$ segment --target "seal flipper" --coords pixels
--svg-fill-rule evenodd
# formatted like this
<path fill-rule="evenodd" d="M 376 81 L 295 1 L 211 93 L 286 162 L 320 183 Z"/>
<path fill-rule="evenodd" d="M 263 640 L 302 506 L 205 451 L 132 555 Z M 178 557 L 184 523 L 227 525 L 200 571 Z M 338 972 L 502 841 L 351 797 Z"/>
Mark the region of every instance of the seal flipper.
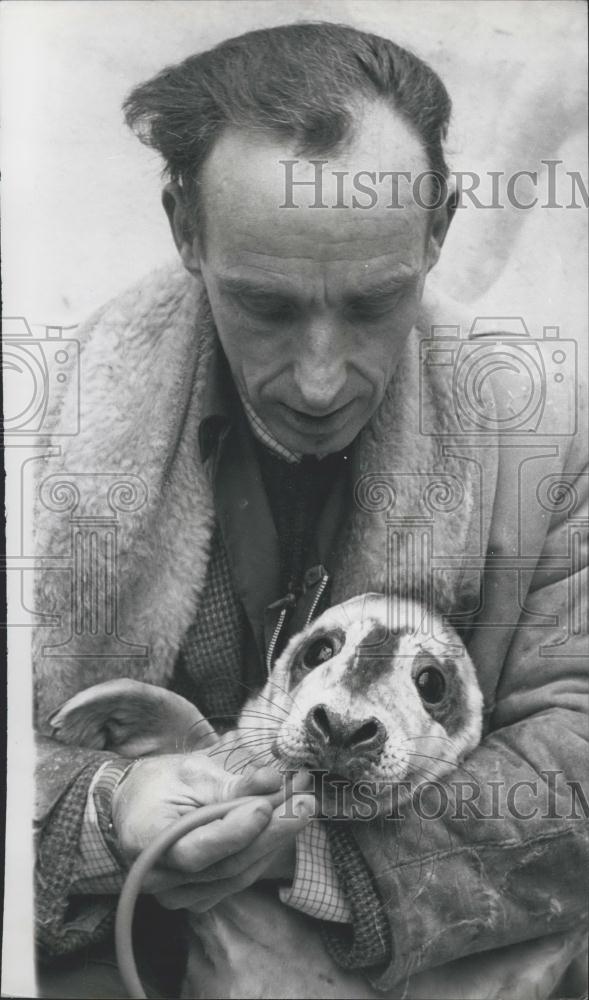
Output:
<path fill-rule="evenodd" d="M 116 679 L 92 686 L 78 693 L 51 715 L 48 721 L 56 738 L 65 743 L 96 749 L 112 750 L 123 756 L 133 757 L 165 753 L 179 753 L 202 749 L 217 743 L 218 737 L 210 724 L 194 705 L 179 695 L 161 687 L 129 679 Z"/>

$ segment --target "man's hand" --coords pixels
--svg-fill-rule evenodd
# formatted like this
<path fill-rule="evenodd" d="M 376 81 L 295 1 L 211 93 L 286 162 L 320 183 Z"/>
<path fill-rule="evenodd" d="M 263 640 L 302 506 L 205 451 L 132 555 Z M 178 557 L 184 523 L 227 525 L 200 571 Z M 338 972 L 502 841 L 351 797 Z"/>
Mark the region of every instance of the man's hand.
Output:
<path fill-rule="evenodd" d="M 164 755 L 142 760 L 133 767 L 114 795 L 112 808 L 113 824 L 123 856 L 130 863 L 151 840 L 165 828 L 192 809 L 249 795 L 258 796 L 256 800 L 231 810 L 223 819 L 214 821 L 186 835 L 170 848 L 145 882 L 145 891 L 157 893 L 161 903 L 170 908 L 188 907 L 199 912 L 210 908 L 223 898 L 251 885 L 262 877 L 291 877 L 294 866 L 294 844 L 297 833 L 305 826 L 314 810 L 314 796 L 295 793 L 285 816 L 283 776 L 272 768 L 264 768 L 241 776 L 223 769 L 221 756 L 217 759 L 201 752 L 187 755 Z"/>

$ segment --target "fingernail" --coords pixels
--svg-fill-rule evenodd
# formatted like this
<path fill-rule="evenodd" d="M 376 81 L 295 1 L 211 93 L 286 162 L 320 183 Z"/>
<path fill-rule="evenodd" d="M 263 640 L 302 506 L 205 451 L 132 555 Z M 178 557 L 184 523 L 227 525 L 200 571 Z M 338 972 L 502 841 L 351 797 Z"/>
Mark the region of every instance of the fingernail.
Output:
<path fill-rule="evenodd" d="M 303 819 L 310 820 L 314 813 L 314 804 L 303 800 L 294 804 L 294 812 L 299 819 Z"/>

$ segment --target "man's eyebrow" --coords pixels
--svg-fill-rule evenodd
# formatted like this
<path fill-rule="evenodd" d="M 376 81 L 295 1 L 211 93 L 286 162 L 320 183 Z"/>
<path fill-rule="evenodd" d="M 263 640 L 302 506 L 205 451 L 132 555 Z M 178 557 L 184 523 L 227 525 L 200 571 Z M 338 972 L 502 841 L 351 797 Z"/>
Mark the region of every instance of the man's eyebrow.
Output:
<path fill-rule="evenodd" d="M 387 299 L 415 283 L 419 276 L 419 271 L 407 271 L 352 289 L 344 294 L 345 299 L 349 301 Z M 220 283 L 225 291 L 235 295 L 245 295 L 249 294 L 273 296 L 285 299 L 294 299 L 298 297 L 296 289 L 280 286 L 271 281 L 266 282 L 255 278 L 249 278 L 226 276 L 219 279 Z"/>
<path fill-rule="evenodd" d="M 409 287 L 416 282 L 419 276 L 417 272 L 392 276 L 350 291 L 345 297 L 350 300 L 372 299 L 375 300 L 387 298 L 396 294 L 401 290 Z"/>
<path fill-rule="evenodd" d="M 230 277 L 219 278 L 221 284 L 225 290 L 233 294 L 255 294 L 286 297 L 290 297 L 294 294 L 291 290 L 280 288 L 273 284 L 263 282 L 253 279 Z"/>

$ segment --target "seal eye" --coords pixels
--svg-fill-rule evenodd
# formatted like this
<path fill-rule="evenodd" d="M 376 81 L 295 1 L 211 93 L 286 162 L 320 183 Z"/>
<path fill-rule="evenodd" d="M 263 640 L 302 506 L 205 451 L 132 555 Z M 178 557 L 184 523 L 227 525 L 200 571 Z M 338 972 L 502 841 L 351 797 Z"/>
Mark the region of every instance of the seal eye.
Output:
<path fill-rule="evenodd" d="M 446 688 L 445 680 L 441 671 L 435 667 L 426 667 L 420 671 L 415 680 L 416 685 L 421 698 L 427 705 L 435 705 L 440 703 L 444 696 Z"/>
<path fill-rule="evenodd" d="M 306 668 L 311 669 L 325 662 L 333 657 L 336 651 L 334 641 L 330 638 L 324 636 L 312 642 L 305 651 L 303 658 L 303 664 Z"/>

